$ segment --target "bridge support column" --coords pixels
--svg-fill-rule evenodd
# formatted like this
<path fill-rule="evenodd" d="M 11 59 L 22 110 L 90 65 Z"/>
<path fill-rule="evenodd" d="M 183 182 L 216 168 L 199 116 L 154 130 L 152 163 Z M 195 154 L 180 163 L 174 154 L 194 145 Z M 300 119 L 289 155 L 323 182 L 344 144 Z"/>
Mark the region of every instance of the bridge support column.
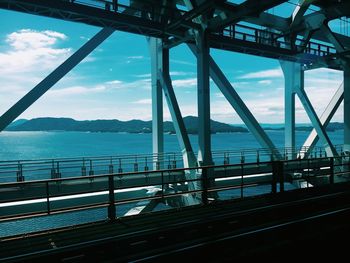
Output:
<path fill-rule="evenodd" d="M 255 137 L 262 147 L 270 150 L 273 155 L 275 159 L 279 160 L 281 157 L 275 146 L 260 125 L 233 87 L 229 81 L 211 56 L 209 56 L 209 72 L 211 77 L 220 90 L 231 105 L 240 117 L 245 124 L 249 130 Z M 198 55 L 196 47 L 192 44 L 188 44 L 189 47 L 194 55 Z"/>
<path fill-rule="evenodd" d="M 179 106 L 173 89 L 169 69 L 169 50 L 164 47 L 161 39 L 152 38 L 149 42 L 151 50 L 152 70 L 152 97 L 153 131 L 153 153 L 159 154 L 163 152 L 163 114 L 162 91 L 163 90 L 166 99 L 180 147 L 182 152 L 184 165 L 185 168 L 194 167 L 196 166 L 196 158 L 193 152 L 190 142 L 183 120 Z M 168 201 L 177 206 L 180 202 L 180 206 L 197 204 L 198 200 L 193 196 L 190 195 L 186 197 L 176 197 Z M 195 169 L 190 171 L 186 171 L 185 176 L 187 180 L 196 179 L 196 173 Z M 198 190 L 197 184 L 194 181 L 187 184 L 189 190 Z M 176 184 L 172 184 L 172 188 L 176 189 Z M 162 168 L 159 165 L 156 169 Z M 160 155 L 159 158 L 163 158 Z M 157 161 L 162 161 L 161 159 Z"/>
<path fill-rule="evenodd" d="M 210 88 L 209 65 L 209 56 L 210 50 L 208 42 L 208 38 L 206 30 L 199 30 L 197 37 L 197 53 L 198 51 L 197 60 L 197 88 L 198 98 L 197 96 L 198 104 L 198 146 L 199 150 L 198 155 L 198 162 L 202 165 L 210 165 L 214 162 L 212 161 L 211 148 L 211 138 L 210 115 Z"/>
<path fill-rule="evenodd" d="M 160 82 L 159 72 L 162 71 L 163 64 L 162 63 L 162 40 L 157 38 L 150 38 L 149 43 L 151 58 L 151 68 L 152 90 L 152 152 L 156 155 L 156 159 L 154 163 L 154 169 L 158 169 L 162 168 L 163 159 L 162 155 L 164 151 L 163 121 L 163 99 L 162 88 Z"/>
<path fill-rule="evenodd" d="M 85 58 L 113 33 L 114 29 L 106 27 L 99 32 L 79 49 L 44 79 L 38 84 L 7 111 L 0 117 L 0 132 L 5 129 L 8 125 L 18 117 L 51 88 Z"/>
<path fill-rule="evenodd" d="M 304 89 L 304 72 L 300 63 L 283 61 L 282 60 L 281 65 L 285 76 L 286 86 L 286 124 L 286 132 L 285 130 L 286 148 L 290 144 L 294 144 L 290 146 L 295 147 L 295 113 L 292 114 L 289 112 L 291 109 L 287 107 L 295 107 L 294 101 L 291 101 L 291 93 L 297 94 L 311 122 L 322 142 L 325 148 L 328 157 L 332 157 L 337 155 L 336 151 L 329 138 L 325 130 L 325 128 L 322 124 L 315 111 Z M 292 158 L 295 158 L 294 154 Z"/>
<path fill-rule="evenodd" d="M 346 66 L 344 69 L 344 118 L 344 150 L 346 151 L 350 151 L 350 66 Z"/>
<path fill-rule="evenodd" d="M 162 86 L 171 116 L 177 137 L 182 154 L 184 164 L 184 168 L 196 167 L 197 163 L 185 126 L 177 100 L 173 88 L 169 71 L 169 49 L 163 49 L 163 72 L 159 72 L 161 86 Z M 195 196 L 190 195 L 186 197 L 182 197 L 182 204 L 188 205 L 192 205 L 198 203 L 198 199 L 195 199 Z M 192 180 L 196 179 L 196 170 L 185 171 L 185 178 L 188 180 Z M 188 182 L 188 190 L 196 190 L 200 189 L 197 182 Z"/>
<path fill-rule="evenodd" d="M 177 102 L 176 96 L 173 88 L 171 79 L 169 71 L 169 49 L 163 49 L 163 72 L 159 72 L 160 79 L 160 83 L 163 89 L 164 93 L 170 113 L 181 151 L 183 156 L 184 168 L 195 167 L 196 165 L 196 158 L 193 151 L 185 126 L 179 106 Z"/>
<path fill-rule="evenodd" d="M 287 61 L 280 61 L 280 64 L 283 71 L 285 83 L 285 90 L 284 88 L 285 96 L 285 148 L 293 150 L 285 156 L 289 159 L 293 159 L 297 156 L 294 150 L 296 146 L 295 141 L 295 99 L 296 89 L 304 87 L 304 81 L 302 69 L 300 64 L 298 63 Z"/>

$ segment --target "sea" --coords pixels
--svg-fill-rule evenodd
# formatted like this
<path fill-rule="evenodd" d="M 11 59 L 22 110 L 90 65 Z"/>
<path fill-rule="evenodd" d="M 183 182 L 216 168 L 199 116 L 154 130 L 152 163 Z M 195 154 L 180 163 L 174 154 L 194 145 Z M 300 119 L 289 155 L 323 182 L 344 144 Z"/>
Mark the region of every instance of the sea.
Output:
<path fill-rule="evenodd" d="M 152 153 L 152 134 L 107 133 L 73 132 L 65 132 L 61 131 L 53 132 L 33 132 L 0 132 L 0 161 L 13 160 L 22 160 L 48 158 L 79 157 L 98 156 L 113 156 L 125 154 L 148 154 Z M 237 150 L 257 148 L 261 147 L 254 137 L 251 133 L 220 133 L 211 135 L 212 145 L 212 150 Z M 176 135 L 164 134 L 164 152 L 181 152 L 178 144 Z M 266 133 L 278 148 L 284 146 L 284 132 L 280 130 L 268 130 Z M 343 143 L 343 130 L 338 130 L 328 133 L 333 144 L 338 145 Z M 296 131 L 296 145 L 301 146 L 310 132 L 304 131 Z M 192 146 L 196 153 L 198 150 L 198 135 L 189 135 Z"/>
<path fill-rule="evenodd" d="M 152 134 L 103 133 L 75 132 L 0 132 L 0 161 L 13 160 L 27 160 L 31 159 L 73 157 L 118 155 L 127 154 L 148 154 L 152 152 Z M 0 222 L 0 238 L 16 235 L 22 235 L 37 231 L 41 231 L 56 228 L 65 227 L 73 225 L 98 221 L 106 220 L 106 209 L 97 209 L 87 210 L 71 213 L 60 214 L 23 219 L 14 221 Z M 212 134 L 212 150 L 238 150 L 245 149 L 260 148 L 260 146 L 251 133 L 221 133 L 223 134 Z M 165 152 L 180 152 L 176 135 L 164 134 L 165 148 Z M 277 147 L 284 147 L 284 132 L 280 130 L 270 130 L 265 131 Z M 329 133 L 330 138 L 334 145 L 343 143 L 343 130 L 338 130 Z M 309 133 L 305 131 L 296 131 L 296 145 L 301 146 Z M 117 215 L 126 215 L 131 208 L 130 206 L 121 206 L 117 208 Z M 198 137 L 195 135 L 189 135 L 194 151 L 198 151 Z M 258 192 L 271 191 L 267 188 L 255 189 L 253 193 L 248 189 L 244 196 L 253 195 Z M 161 204 L 156 208 L 159 210 L 169 209 Z M 136 207 L 145 205 L 138 203 Z"/>

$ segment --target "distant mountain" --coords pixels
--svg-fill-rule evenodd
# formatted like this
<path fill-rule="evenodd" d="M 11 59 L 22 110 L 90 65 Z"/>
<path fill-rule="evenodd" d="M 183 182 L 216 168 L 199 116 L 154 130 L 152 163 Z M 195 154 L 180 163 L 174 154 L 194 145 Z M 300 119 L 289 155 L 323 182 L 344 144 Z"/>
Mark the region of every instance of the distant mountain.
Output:
<path fill-rule="evenodd" d="M 37 118 L 20 122 L 18 121 L 11 124 L 6 130 L 9 131 L 73 131 L 96 132 L 116 132 L 139 133 L 148 133 L 152 132 L 152 121 L 132 120 L 128 121 L 112 120 L 101 120 L 79 121 L 69 118 Z M 216 133 L 248 132 L 248 130 L 243 127 L 233 126 L 223 123 L 211 120 L 211 132 Z M 184 118 L 185 126 L 189 134 L 194 134 L 198 133 L 198 117 L 188 116 Z M 168 122 L 164 122 L 164 132 L 174 134 L 175 130 L 172 122 L 166 121 Z"/>
<path fill-rule="evenodd" d="M 8 127 L 13 127 L 24 124 L 24 123 L 28 121 L 27 119 L 19 119 L 11 123 Z"/>
<path fill-rule="evenodd" d="M 326 130 L 332 132 L 338 130 L 340 130 L 344 129 L 344 125 L 343 123 L 335 122 L 333 123 L 329 123 L 327 127 L 326 126 Z M 303 124 L 303 126 L 297 126 L 295 127 L 296 131 L 310 131 L 314 128 L 310 125 L 307 125 Z M 264 126 L 264 130 L 284 130 L 284 127 L 269 127 L 267 124 L 265 128 Z"/>

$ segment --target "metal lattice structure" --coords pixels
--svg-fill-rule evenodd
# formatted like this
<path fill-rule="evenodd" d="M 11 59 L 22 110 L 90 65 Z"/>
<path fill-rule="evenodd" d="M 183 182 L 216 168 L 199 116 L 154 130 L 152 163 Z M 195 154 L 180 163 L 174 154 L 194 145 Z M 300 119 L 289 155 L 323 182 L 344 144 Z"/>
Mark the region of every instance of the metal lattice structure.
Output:
<path fill-rule="evenodd" d="M 210 129 L 210 77 L 212 79 L 263 148 L 270 149 L 276 159 L 281 158 L 281 154 L 273 150 L 275 146 L 209 53 L 211 48 L 245 53 L 279 60 L 285 76 L 285 147 L 295 148 L 295 94 L 299 97 L 313 125 L 314 129 L 304 144 L 311 152 L 319 137 L 329 157 L 336 156 L 337 153 L 328 136 L 325 129 L 341 102 L 344 101 L 344 150 L 350 150 L 350 113 L 348 109 L 350 102 L 350 37 L 343 34 L 332 32 L 328 22 L 350 16 L 350 1 L 340 0 L 302 0 L 292 2 L 294 10 L 289 17 L 283 17 L 268 11 L 273 8 L 292 3 L 286 0 L 244 1 L 208 0 L 131 0 L 127 1 L 107 0 L 0 0 L 0 8 L 44 16 L 102 27 L 102 30 L 35 87 L 31 91 L 0 117 L 0 132 L 13 121 L 87 56 L 116 30 L 147 36 L 151 54 L 153 131 L 153 153 L 158 154 L 163 152 L 163 112 L 162 97 L 164 92 L 174 124 L 179 143 L 182 150 L 185 167 L 212 164 Z M 186 43 L 197 59 L 198 116 L 199 120 L 199 151 L 197 161 L 193 151 L 183 121 L 173 88 L 169 72 L 169 48 Z M 344 82 L 329 103 L 322 116 L 318 117 L 304 89 L 304 71 L 322 67 L 344 70 Z M 297 157 L 292 153 L 290 158 Z"/>

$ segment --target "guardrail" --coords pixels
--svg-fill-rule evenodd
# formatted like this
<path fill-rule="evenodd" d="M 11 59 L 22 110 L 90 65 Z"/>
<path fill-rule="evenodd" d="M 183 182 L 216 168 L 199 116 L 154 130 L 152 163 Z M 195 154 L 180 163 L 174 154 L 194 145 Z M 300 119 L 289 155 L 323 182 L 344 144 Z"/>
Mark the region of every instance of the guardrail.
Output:
<path fill-rule="evenodd" d="M 145 0 L 142 1 L 142 8 L 138 8 L 130 4 L 131 1 L 123 1 L 125 4 L 119 2 L 114 0 L 92 0 L 88 1 L 84 0 L 64 0 L 66 2 L 70 2 L 74 4 L 77 4 L 96 8 L 105 10 L 111 12 L 118 13 L 122 13 L 126 11 L 126 10 L 131 11 L 127 14 L 138 17 L 144 17 L 149 16 L 150 19 L 154 19 L 156 15 L 160 17 L 165 15 L 158 10 L 164 10 L 168 18 L 174 15 L 178 12 L 182 15 L 188 11 L 184 10 L 175 9 L 170 6 L 159 3 L 155 6 L 153 2 Z"/>
<path fill-rule="evenodd" d="M 277 33 L 248 26 L 244 25 L 236 24 L 228 27 L 224 29 L 221 33 L 222 36 L 231 37 L 229 38 L 234 39 L 241 40 L 271 46 L 278 48 L 286 49 L 297 52 L 301 52 L 319 56 L 325 56 L 336 53 L 336 49 L 331 45 L 325 45 L 324 43 L 320 43 L 312 41 L 305 42 L 305 41 L 301 39 L 297 39 L 295 45 L 291 45 L 284 40 L 284 35 L 281 33 Z"/>
<path fill-rule="evenodd" d="M 95 208 L 106 208 L 108 218 L 112 220 L 126 214 L 118 214 L 118 206 L 134 204 L 141 202 L 161 202 L 169 208 L 178 206 L 177 197 L 187 198 L 190 196 L 197 201 L 191 204 L 207 204 L 214 200 L 238 198 L 242 199 L 252 195 L 275 194 L 279 192 L 288 191 L 292 187 L 285 187 L 297 183 L 301 187 L 305 188 L 328 184 L 333 184 L 339 182 L 334 178 L 342 178 L 342 181 L 347 180 L 350 173 L 350 166 L 349 157 L 322 157 L 324 158 L 312 159 L 263 162 L 252 164 L 239 164 L 197 167 L 198 168 L 182 168 L 154 171 L 135 172 L 122 174 L 94 175 L 90 177 L 62 178 L 48 180 L 0 184 L 0 221 L 29 217 L 55 214 Z M 196 184 L 196 188 L 189 189 L 188 184 Z M 185 174 L 191 174 L 191 179 L 186 178 Z M 149 194 L 145 189 L 152 190 L 153 194 Z M 334 169 L 340 165 L 343 169 Z"/>
<path fill-rule="evenodd" d="M 183 168 L 183 161 L 181 153 L 171 152 L 160 154 L 137 154 L 110 156 L 87 157 L 65 158 L 49 159 L 27 160 L 0 161 L 0 183 L 13 182 L 19 182 L 31 180 L 41 180 L 82 176 L 82 177 L 95 175 L 144 171 L 153 170 Z M 284 160 L 296 158 L 299 155 L 303 156 L 308 150 L 307 146 L 298 148 L 280 148 L 272 150 L 263 148 L 257 149 L 227 150 L 220 150 L 211 152 L 214 164 L 256 163 L 273 160 L 274 153 L 278 152 L 282 154 Z M 320 147 L 315 147 L 311 153 L 310 158 L 322 157 L 326 156 L 325 150 Z M 342 145 L 336 145 L 337 152 L 342 154 Z"/>

